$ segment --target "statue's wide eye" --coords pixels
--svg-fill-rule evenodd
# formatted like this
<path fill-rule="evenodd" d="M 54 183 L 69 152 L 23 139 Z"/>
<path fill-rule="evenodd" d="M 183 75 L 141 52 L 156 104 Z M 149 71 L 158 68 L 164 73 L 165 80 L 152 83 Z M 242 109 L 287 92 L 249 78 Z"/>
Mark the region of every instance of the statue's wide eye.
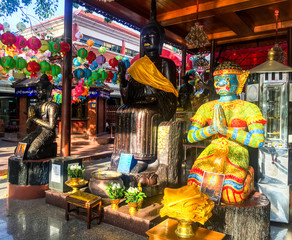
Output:
<path fill-rule="evenodd" d="M 229 81 L 230 81 L 230 78 L 228 77 L 224 80 Z"/>

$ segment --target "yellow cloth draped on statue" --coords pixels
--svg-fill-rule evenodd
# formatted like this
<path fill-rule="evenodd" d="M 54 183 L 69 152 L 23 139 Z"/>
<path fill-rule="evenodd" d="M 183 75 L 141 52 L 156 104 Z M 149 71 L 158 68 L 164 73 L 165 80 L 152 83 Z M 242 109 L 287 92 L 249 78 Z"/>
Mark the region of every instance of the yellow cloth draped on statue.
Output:
<path fill-rule="evenodd" d="M 166 215 L 173 218 L 196 222 L 203 224 L 212 216 L 211 212 L 214 206 L 213 201 L 208 199 L 210 197 L 200 192 L 200 188 L 194 185 L 188 185 L 177 189 L 165 188 L 164 193 L 164 197 L 162 201 L 163 205 L 164 205 L 160 212 L 161 217 L 166 216 Z"/>
<path fill-rule="evenodd" d="M 177 97 L 178 97 L 178 93 L 177 91 L 171 82 L 165 77 L 162 74 L 156 67 L 154 63 L 150 60 L 148 56 L 145 55 L 145 56 L 141 58 L 134 62 L 134 63 L 128 70 L 128 72 L 136 81 L 145 85 L 148 85 L 157 89 L 172 93 Z"/>

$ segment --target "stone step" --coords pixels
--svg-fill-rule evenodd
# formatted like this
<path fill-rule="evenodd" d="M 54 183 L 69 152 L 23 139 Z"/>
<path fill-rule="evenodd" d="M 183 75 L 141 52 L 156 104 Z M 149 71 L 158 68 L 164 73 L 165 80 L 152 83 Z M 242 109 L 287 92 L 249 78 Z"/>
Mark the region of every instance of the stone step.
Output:
<path fill-rule="evenodd" d="M 161 200 L 163 196 L 161 195 L 156 196 L 144 199 L 143 204 L 141 209 L 139 209 L 137 213 L 133 216 L 129 214 L 129 206 L 124 202 L 119 203 L 119 209 L 115 210 L 112 210 L 110 205 L 105 207 L 104 208 L 104 213 L 103 220 L 104 222 L 121 228 L 129 231 L 143 236 L 147 236 L 145 231 L 147 231 L 164 220 L 165 219 L 161 218 L 159 212 L 162 207 Z"/>

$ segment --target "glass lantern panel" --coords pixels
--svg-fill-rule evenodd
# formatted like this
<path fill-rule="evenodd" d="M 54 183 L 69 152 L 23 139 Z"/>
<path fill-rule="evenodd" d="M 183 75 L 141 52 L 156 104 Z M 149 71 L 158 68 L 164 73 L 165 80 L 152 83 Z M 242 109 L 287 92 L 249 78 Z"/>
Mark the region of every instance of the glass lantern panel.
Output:
<path fill-rule="evenodd" d="M 276 86 L 275 85 L 273 86 L 267 86 L 267 91 L 264 97 L 264 101 L 266 104 L 266 108 L 265 110 L 266 116 L 263 116 L 267 119 L 266 130 L 266 138 L 271 140 L 280 139 L 281 137 L 281 87 L 280 85 Z"/>

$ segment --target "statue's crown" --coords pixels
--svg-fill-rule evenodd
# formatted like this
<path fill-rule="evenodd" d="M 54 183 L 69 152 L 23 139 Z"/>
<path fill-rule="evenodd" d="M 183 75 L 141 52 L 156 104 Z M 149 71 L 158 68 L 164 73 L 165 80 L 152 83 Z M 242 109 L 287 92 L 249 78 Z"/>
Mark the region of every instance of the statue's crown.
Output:
<path fill-rule="evenodd" d="M 239 84 L 238 89 L 236 93 L 239 94 L 241 93 L 244 86 L 246 80 L 249 74 L 249 72 L 244 72 L 241 67 L 237 64 L 233 62 L 229 61 L 227 61 L 218 65 L 213 74 L 213 76 L 222 75 L 232 74 L 236 74 Z"/>

